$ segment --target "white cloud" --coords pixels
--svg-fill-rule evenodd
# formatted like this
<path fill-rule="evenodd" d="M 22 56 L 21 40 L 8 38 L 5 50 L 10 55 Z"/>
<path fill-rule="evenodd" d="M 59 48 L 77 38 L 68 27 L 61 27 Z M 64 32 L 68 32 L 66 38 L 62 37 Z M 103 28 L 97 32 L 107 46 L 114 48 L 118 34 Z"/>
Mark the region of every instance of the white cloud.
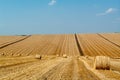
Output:
<path fill-rule="evenodd" d="M 47 4 L 51 6 L 55 4 L 56 2 L 56 0 L 52 0 Z"/>
<path fill-rule="evenodd" d="M 95 15 L 100 16 L 108 15 L 109 14 L 117 11 L 118 10 L 114 8 L 110 8 L 108 9 L 103 13 L 99 13 Z"/>

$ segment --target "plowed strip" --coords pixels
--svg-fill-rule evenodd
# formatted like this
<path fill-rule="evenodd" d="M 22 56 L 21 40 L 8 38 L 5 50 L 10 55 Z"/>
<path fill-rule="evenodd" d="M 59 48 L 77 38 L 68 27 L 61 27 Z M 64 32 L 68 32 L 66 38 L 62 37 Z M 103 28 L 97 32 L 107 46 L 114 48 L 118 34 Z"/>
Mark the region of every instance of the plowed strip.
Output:
<path fill-rule="evenodd" d="M 75 33 L 75 38 L 77 45 L 80 55 L 83 56 L 84 55 L 81 47 L 76 34 Z"/>
<path fill-rule="evenodd" d="M 101 37 L 96 34 L 79 34 L 77 35 L 78 37 L 79 42 L 81 45 L 81 47 L 85 55 L 94 56 L 99 56 L 103 55 L 104 56 L 115 57 L 119 57 L 120 55 L 120 48 L 114 45 Z"/>
<path fill-rule="evenodd" d="M 120 48 L 120 45 L 117 44 L 110 40 L 106 38 L 100 34 L 98 34 L 99 36 L 108 41 L 116 46 Z"/>
<path fill-rule="evenodd" d="M 0 36 L 0 46 L 8 43 L 19 39 L 22 38 L 24 38 L 24 36 Z"/>
<path fill-rule="evenodd" d="M 16 43 L 24 40 L 31 36 L 30 34 L 29 36 L 27 36 L 23 38 L 16 41 L 10 42 L 1 46 L 0 45 L 0 49 L 1 49 L 8 46 Z"/>

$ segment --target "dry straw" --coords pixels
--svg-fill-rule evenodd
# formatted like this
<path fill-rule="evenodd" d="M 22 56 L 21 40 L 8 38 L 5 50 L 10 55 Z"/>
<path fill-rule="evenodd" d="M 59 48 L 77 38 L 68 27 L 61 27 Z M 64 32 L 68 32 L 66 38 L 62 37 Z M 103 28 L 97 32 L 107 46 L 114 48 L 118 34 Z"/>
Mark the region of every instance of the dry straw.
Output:
<path fill-rule="evenodd" d="M 43 57 L 41 55 L 37 54 L 35 56 L 36 59 L 41 59 Z"/>
<path fill-rule="evenodd" d="M 106 56 L 96 56 L 94 64 L 94 68 L 97 69 L 110 70 L 110 58 Z"/>

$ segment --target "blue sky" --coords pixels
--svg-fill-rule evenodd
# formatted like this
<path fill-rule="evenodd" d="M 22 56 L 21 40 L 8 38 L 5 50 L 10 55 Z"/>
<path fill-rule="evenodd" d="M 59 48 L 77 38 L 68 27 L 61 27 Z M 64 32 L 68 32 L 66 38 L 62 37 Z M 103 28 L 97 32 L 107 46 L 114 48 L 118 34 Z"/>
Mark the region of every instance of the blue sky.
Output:
<path fill-rule="evenodd" d="M 107 32 L 120 32 L 120 0 L 0 0 L 0 35 L 7 35 L 26 34 L 48 34 L 75 33 L 88 33 Z"/>

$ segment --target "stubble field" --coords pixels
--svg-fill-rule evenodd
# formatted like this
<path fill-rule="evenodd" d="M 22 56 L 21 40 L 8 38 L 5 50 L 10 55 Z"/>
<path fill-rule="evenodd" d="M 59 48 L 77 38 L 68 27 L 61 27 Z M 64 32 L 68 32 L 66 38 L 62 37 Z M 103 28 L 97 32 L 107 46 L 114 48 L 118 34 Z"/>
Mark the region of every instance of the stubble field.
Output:
<path fill-rule="evenodd" d="M 43 35 L 34 35 L 4 36 L 0 36 L 0 80 L 119 80 L 120 78 L 120 33 L 101 33 L 97 34 L 63 34 Z M 110 58 L 109 63 L 110 70 L 106 70 L 102 69 L 99 70 L 94 68 L 94 67 L 96 56 L 106 56 Z M 40 55 L 41 59 L 36 58 L 36 55 Z M 101 62 L 103 63 L 105 61 L 104 58 Z"/>

